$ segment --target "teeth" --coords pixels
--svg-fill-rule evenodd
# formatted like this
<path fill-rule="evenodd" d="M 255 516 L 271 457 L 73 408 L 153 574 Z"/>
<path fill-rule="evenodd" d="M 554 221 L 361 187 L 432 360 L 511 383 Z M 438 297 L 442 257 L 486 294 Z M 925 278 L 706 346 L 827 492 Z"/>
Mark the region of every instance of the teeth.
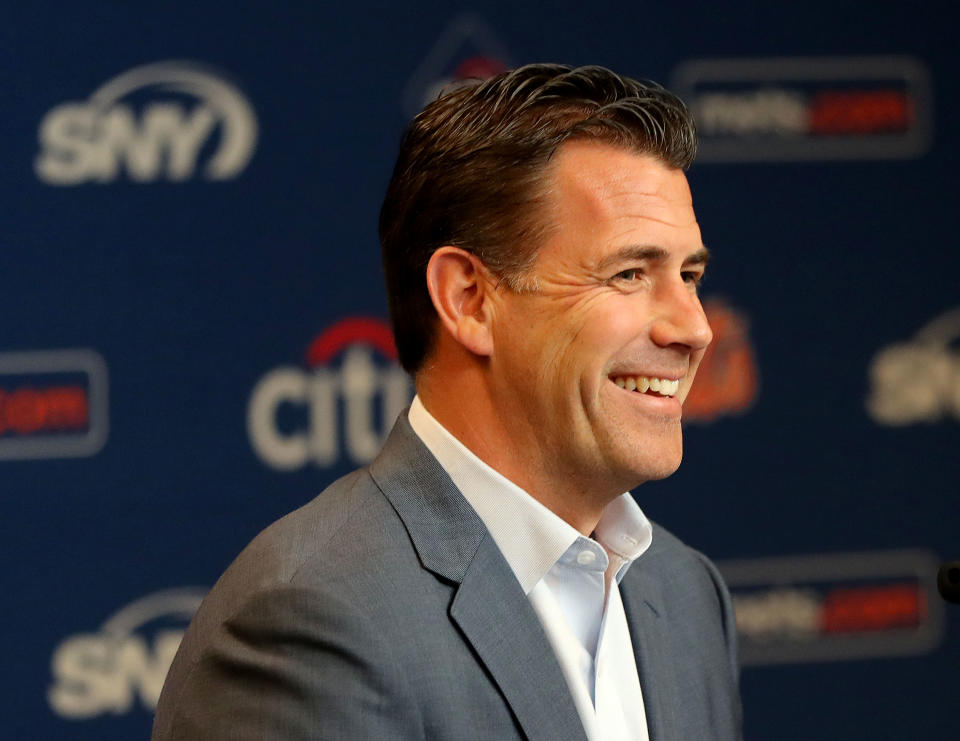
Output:
<path fill-rule="evenodd" d="M 679 379 L 664 379 L 653 377 L 638 376 L 634 377 L 630 376 L 624 376 L 613 379 L 616 385 L 629 391 L 636 391 L 643 394 L 649 390 L 664 396 L 675 396 L 679 387 Z"/>

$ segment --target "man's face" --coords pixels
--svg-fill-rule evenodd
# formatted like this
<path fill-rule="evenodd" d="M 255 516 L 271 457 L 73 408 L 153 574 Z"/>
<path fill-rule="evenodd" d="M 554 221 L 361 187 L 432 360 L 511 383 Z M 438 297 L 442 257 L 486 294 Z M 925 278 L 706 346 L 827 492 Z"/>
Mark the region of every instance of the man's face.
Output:
<path fill-rule="evenodd" d="M 649 157 L 594 142 L 567 142 L 556 155 L 550 184 L 552 204 L 549 215 L 554 228 L 539 252 L 529 277 L 534 288 L 517 293 L 500 286 L 494 296 L 494 349 L 489 361 L 495 396 L 516 440 L 524 440 L 530 449 L 518 452 L 531 466 L 557 481 L 619 492 L 648 480 L 667 476 L 678 468 L 682 455 L 681 408 L 711 334 L 696 291 L 707 259 L 685 175 Z"/>

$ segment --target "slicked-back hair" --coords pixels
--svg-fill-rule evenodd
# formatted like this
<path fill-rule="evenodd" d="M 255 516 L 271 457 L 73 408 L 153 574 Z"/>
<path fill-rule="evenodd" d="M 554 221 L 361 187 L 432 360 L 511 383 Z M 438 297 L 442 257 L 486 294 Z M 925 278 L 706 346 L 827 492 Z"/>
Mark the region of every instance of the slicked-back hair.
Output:
<path fill-rule="evenodd" d="M 390 312 L 401 366 L 416 375 L 433 347 L 438 320 L 427 290 L 426 267 L 435 249 L 449 244 L 475 254 L 506 287 L 519 291 L 550 228 L 548 193 L 551 159 L 561 145 L 568 140 L 593 140 L 656 158 L 671 168 L 688 169 L 697 151 L 694 122 L 682 101 L 656 83 L 635 81 L 598 66 L 574 68 L 552 64 L 533 64 L 457 87 L 426 106 L 407 128 L 380 214 L 380 236 Z"/>

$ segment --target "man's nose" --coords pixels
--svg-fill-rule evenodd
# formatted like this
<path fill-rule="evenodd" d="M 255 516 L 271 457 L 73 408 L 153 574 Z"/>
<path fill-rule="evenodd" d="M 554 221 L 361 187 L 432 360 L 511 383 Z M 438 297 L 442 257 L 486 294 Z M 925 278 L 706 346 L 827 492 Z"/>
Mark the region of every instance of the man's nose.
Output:
<path fill-rule="evenodd" d="M 658 345 L 665 347 L 673 345 L 682 345 L 693 351 L 702 350 L 711 342 L 713 335 L 698 295 L 685 281 L 678 280 L 659 287 L 656 298 L 655 315 L 651 331 L 651 338 Z"/>

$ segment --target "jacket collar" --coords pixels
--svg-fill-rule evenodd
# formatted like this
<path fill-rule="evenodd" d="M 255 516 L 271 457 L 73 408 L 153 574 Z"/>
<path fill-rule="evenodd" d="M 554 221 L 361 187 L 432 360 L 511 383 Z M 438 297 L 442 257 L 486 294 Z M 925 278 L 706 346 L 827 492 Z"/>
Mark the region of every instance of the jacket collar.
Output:
<path fill-rule="evenodd" d="M 555 654 L 537 616 L 482 521 L 411 428 L 404 412 L 398 419 L 380 455 L 370 467 L 371 476 L 397 512 L 405 526 L 424 568 L 457 585 L 449 613 L 503 694 L 528 739 L 585 740 L 584 730 Z"/>
<path fill-rule="evenodd" d="M 659 557 L 659 544 L 662 539 L 655 531 L 652 547 L 638 559 L 620 584 L 621 596 L 628 622 L 643 699 L 650 740 L 670 738 L 666 733 L 666 729 L 675 727 L 675 721 L 671 713 L 675 707 L 664 699 L 664 688 L 669 683 L 672 664 L 670 654 L 672 642 L 662 594 L 662 586 L 651 563 Z"/>

